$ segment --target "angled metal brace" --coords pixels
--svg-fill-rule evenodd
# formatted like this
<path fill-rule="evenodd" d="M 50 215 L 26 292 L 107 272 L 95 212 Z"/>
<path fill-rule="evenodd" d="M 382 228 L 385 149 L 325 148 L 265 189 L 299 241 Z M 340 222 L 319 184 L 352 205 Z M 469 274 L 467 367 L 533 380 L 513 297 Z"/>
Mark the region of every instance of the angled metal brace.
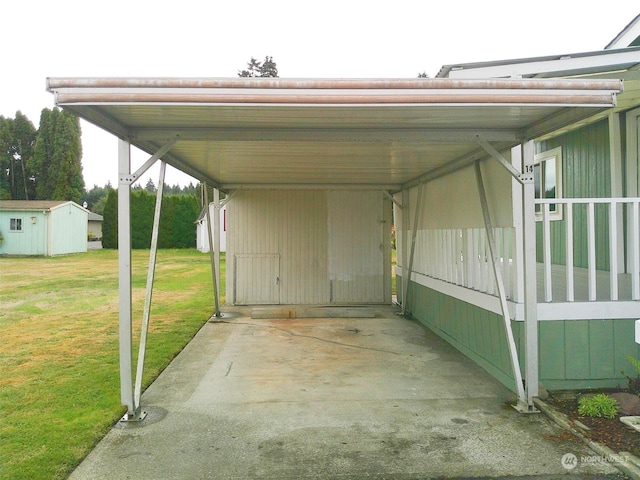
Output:
<path fill-rule="evenodd" d="M 403 293 L 401 315 L 407 315 L 408 299 L 408 287 L 410 282 L 414 259 L 416 239 L 417 236 L 418 226 L 421 211 L 423 190 L 425 184 L 421 182 L 418 187 L 418 193 L 414 218 L 414 221 L 412 227 L 412 235 L 410 253 L 409 262 L 407 272 L 403 277 Z M 407 279 L 404 283 L 404 278 L 406 275 Z"/>
<path fill-rule="evenodd" d="M 177 138 L 173 138 L 168 141 L 153 155 L 135 172 L 123 179 L 131 185 L 143 175 L 154 163 L 168 152 L 178 140 Z"/>
<path fill-rule="evenodd" d="M 136 405 L 140 407 L 140 402 L 142 387 L 142 381 L 146 349 L 147 336 L 149 324 L 151 304 L 156 263 L 160 216 L 163 196 L 163 192 L 166 168 L 166 162 L 161 162 L 159 183 L 156 194 L 156 201 L 152 233 L 149 262 L 147 278 L 145 300 L 140 337 L 139 351 L 135 381 L 134 400 Z"/>
<path fill-rule="evenodd" d="M 387 190 L 383 189 L 382 190 L 383 194 L 387 197 L 396 205 L 401 209 L 403 208 L 402 203 L 395 199 L 393 195 L 388 192 Z"/>
<path fill-rule="evenodd" d="M 237 190 L 234 190 L 221 201 L 220 202 L 219 208 L 222 209 L 226 204 L 230 202 L 232 198 L 236 195 L 239 190 L 240 189 L 235 189 Z"/>
<path fill-rule="evenodd" d="M 509 162 L 489 143 L 485 140 L 477 137 L 476 141 L 489 155 L 500 163 L 520 184 L 524 184 L 524 183 L 533 179 L 533 172 L 525 172 L 524 174 L 520 172 Z"/>
<path fill-rule="evenodd" d="M 526 404 L 526 399 L 518 355 L 513 334 L 501 269 L 498 263 L 496 244 L 485 191 L 479 161 L 476 161 L 474 165 L 477 184 L 483 215 L 486 232 L 490 250 L 492 265 L 495 277 L 504 323 L 512 369 L 516 386 L 519 402 Z"/>

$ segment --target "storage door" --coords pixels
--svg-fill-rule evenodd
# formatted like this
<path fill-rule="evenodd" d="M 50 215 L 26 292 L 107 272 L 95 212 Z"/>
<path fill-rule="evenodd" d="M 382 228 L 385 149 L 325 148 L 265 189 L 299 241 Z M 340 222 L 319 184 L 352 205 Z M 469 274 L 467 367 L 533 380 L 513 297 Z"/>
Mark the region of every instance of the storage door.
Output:
<path fill-rule="evenodd" d="M 384 303 L 384 290 L 383 199 L 380 191 L 329 191 L 328 196 L 330 300 L 332 303 L 351 304 Z"/>
<path fill-rule="evenodd" d="M 234 284 L 235 298 L 235 304 L 242 305 L 254 305 L 279 304 L 279 274 L 280 256 L 277 254 L 236 254 L 234 258 L 235 262 L 235 280 Z"/>

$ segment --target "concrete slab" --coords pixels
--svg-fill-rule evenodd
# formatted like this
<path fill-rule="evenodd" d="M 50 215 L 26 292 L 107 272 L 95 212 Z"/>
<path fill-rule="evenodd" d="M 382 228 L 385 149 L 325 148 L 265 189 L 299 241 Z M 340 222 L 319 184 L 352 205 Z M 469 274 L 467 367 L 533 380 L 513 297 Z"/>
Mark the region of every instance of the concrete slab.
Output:
<path fill-rule="evenodd" d="M 378 308 L 376 318 L 251 319 L 249 309 L 206 324 L 185 349 L 143 395 L 143 407 L 150 413 L 141 424 L 118 424 L 71 475 L 70 479 L 297 479 L 302 478 L 383 479 L 522 477 L 559 478 L 568 474 L 580 478 L 621 478 L 617 470 L 605 462 L 593 462 L 593 453 L 583 443 L 577 442 L 543 415 L 520 415 L 507 404 L 513 395 L 489 375 L 417 323 L 397 316 L 395 308 Z M 577 463 L 568 464 L 561 462 L 566 454 L 576 455 Z M 581 457 L 592 460 L 581 464 Z"/>

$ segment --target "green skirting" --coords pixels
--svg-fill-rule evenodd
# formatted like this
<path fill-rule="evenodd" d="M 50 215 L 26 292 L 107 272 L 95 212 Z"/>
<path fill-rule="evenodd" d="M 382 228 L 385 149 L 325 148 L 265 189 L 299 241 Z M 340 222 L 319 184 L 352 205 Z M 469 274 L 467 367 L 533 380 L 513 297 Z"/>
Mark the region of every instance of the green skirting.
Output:
<path fill-rule="evenodd" d="M 544 321 L 539 323 L 539 368 L 540 380 L 548 390 L 577 390 L 599 388 L 627 387 L 627 379 L 624 374 L 635 377 L 638 373 L 626 358 L 630 355 L 640 359 L 640 351 L 634 339 L 634 319 L 604 319 L 600 320 L 564 320 Z M 412 282 L 409 293 L 409 309 L 411 316 L 444 339 L 512 390 L 515 388 L 504 325 L 502 316 L 471 304 Z M 524 331 L 522 322 L 511 321 L 515 341 L 518 351 L 522 369 L 524 369 Z"/>

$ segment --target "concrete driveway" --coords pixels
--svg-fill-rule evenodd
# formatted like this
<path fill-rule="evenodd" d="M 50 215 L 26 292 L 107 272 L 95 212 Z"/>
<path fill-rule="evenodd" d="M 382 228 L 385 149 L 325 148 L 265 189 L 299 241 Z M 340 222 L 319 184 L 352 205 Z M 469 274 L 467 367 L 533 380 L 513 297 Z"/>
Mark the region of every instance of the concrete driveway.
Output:
<path fill-rule="evenodd" d="M 418 323 L 398 316 L 394 307 L 381 307 L 373 318 L 252 319 L 248 309 L 229 313 L 220 321 L 209 322 L 143 395 L 142 403 L 149 416 L 139 424 L 117 424 L 69 478 L 73 479 L 387 479 L 521 477 L 622 478 L 610 464 L 595 462 L 580 463 L 580 457 L 595 455 L 541 414 L 521 415 L 507 405 L 512 396 L 501 384 Z M 560 460 L 569 453 L 578 457 L 577 468 L 566 469 Z"/>

